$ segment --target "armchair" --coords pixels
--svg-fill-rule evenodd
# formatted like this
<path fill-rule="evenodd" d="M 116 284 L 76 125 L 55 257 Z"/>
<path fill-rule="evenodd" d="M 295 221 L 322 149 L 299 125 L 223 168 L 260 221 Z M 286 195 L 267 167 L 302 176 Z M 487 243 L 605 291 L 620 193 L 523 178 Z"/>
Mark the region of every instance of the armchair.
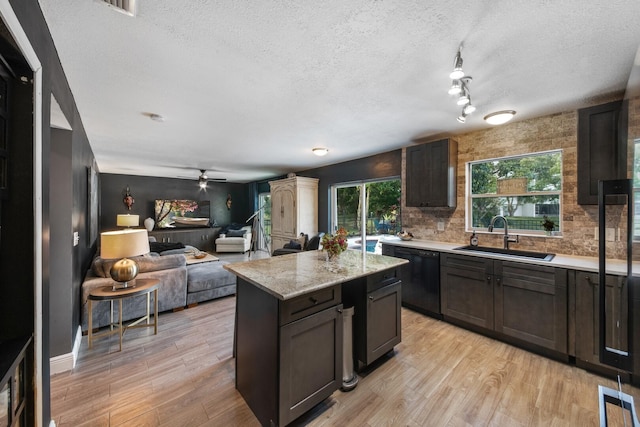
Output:
<path fill-rule="evenodd" d="M 245 226 L 238 230 L 227 230 L 225 237 L 220 237 L 215 240 L 216 248 L 216 252 L 220 253 L 223 252 L 246 252 L 251 249 L 252 233 L 252 226 Z"/>

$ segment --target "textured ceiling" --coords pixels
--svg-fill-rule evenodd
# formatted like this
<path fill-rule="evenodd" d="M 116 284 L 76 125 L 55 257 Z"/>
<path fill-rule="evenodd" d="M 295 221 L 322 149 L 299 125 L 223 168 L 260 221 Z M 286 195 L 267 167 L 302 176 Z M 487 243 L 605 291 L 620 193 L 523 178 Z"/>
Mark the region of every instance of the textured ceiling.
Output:
<path fill-rule="evenodd" d="M 418 137 L 456 134 L 487 127 L 481 117 L 496 110 L 515 109 L 520 120 L 597 103 L 625 90 L 640 41 L 639 0 L 532 0 L 434 1 L 416 0 L 238 1 L 192 0 L 188 1 L 138 0 L 138 15 L 134 18 L 116 12 L 98 0 L 38 0 L 47 21 L 101 172 L 170 177 L 197 177 L 200 169 L 207 169 L 210 177 L 246 182 L 357 158 L 405 146 Z M 476 110 L 463 125 L 455 121 L 461 110 L 447 92 L 454 55 L 462 42 L 465 73 L 473 76 L 470 88 Z M 319 159 L 310 152 L 315 145 L 329 148 L 329 154 Z M 150 121 L 149 113 L 163 114 L 165 122 Z"/>

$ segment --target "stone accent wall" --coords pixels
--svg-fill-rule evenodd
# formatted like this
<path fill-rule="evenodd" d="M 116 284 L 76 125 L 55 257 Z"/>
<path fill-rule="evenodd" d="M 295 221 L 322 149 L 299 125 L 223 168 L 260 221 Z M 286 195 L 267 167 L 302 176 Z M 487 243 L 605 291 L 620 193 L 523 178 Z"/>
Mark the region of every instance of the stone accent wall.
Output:
<path fill-rule="evenodd" d="M 468 244 L 471 232 L 465 231 L 466 193 L 466 163 L 472 161 L 558 149 L 563 152 L 562 236 L 521 236 L 518 244 L 511 244 L 513 248 L 542 251 L 580 256 L 598 256 L 598 242 L 593 235 L 598 223 L 598 206 L 577 205 L 577 135 L 578 111 L 570 111 L 508 124 L 452 137 L 458 142 L 457 186 L 457 205 L 456 209 L 440 208 L 415 208 L 406 206 L 404 180 L 403 178 L 402 226 L 420 239 L 463 244 Z M 607 253 L 616 258 L 625 258 L 626 220 L 619 207 L 612 207 L 607 216 L 610 220 L 608 226 L 621 227 L 621 242 L 608 242 Z M 629 103 L 629 178 L 633 159 L 633 141 L 640 136 L 640 102 L 637 98 Z M 481 245 L 499 247 L 503 244 L 501 232 L 489 233 L 485 230 L 477 230 Z M 406 175 L 406 149 L 403 149 L 402 176 Z M 634 251 L 640 258 L 640 247 L 634 247 Z M 445 226 L 442 232 L 438 230 L 438 224 Z"/>

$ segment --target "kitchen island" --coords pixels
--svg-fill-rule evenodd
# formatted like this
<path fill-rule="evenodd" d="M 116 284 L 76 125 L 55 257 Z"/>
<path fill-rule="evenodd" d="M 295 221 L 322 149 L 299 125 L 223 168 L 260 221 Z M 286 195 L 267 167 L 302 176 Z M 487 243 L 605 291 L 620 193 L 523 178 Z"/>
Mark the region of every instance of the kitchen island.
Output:
<path fill-rule="evenodd" d="M 343 362 L 343 307 L 355 306 L 353 334 L 354 356 L 360 367 L 366 366 L 380 356 L 389 352 L 401 339 L 400 316 L 400 291 L 399 268 L 406 260 L 352 250 L 347 250 L 334 261 L 327 261 L 322 251 L 311 251 L 245 262 L 228 264 L 223 267 L 237 275 L 236 304 L 236 387 L 262 425 L 285 426 L 329 396 L 341 386 Z"/>

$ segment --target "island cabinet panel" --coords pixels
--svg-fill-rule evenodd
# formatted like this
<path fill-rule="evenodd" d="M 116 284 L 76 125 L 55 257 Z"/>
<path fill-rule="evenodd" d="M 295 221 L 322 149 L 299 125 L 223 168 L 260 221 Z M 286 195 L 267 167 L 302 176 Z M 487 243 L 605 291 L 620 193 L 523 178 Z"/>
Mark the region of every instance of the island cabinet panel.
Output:
<path fill-rule="evenodd" d="M 461 322 L 481 331 L 488 332 L 495 336 L 527 347 L 531 344 L 540 350 L 545 349 L 551 350 L 556 354 L 568 354 L 567 272 L 565 269 L 455 254 L 441 254 L 441 302 L 444 318 L 455 323 Z"/>
<path fill-rule="evenodd" d="M 441 307 L 442 313 L 445 318 L 458 320 L 488 330 L 493 330 L 494 324 L 494 304 L 492 266 L 494 262 L 489 259 L 462 255 L 442 253 L 441 258 Z"/>
<path fill-rule="evenodd" d="M 287 425 L 337 390 L 342 383 L 342 358 L 343 332 L 342 317 L 339 311 L 342 306 L 329 308 L 285 325 L 281 328 L 280 345 L 280 404 L 279 413 L 280 425 Z"/>
<path fill-rule="evenodd" d="M 575 318 L 576 326 L 575 330 L 576 360 L 576 365 L 587 367 L 608 375 L 615 375 L 619 370 L 599 362 L 599 345 L 600 341 L 599 330 L 599 278 L 598 273 L 575 271 L 575 296 Z M 616 348 L 628 348 L 628 302 L 627 285 L 625 277 L 620 276 L 606 275 L 606 305 L 605 309 L 607 345 Z"/>
<path fill-rule="evenodd" d="M 341 293 L 340 285 L 309 293 L 299 297 L 283 301 L 238 277 L 236 347 L 236 387 L 262 425 L 284 426 L 332 394 L 342 383 L 342 350 L 343 342 Z"/>
<path fill-rule="evenodd" d="M 414 207 L 456 207 L 456 179 L 457 157 L 457 142 L 448 138 L 437 141 L 420 144 L 406 148 L 406 205 Z"/>
<path fill-rule="evenodd" d="M 565 269 L 503 261 L 494 261 L 495 329 L 498 333 L 543 347 L 563 353 L 567 353 L 567 273 Z"/>
<path fill-rule="evenodd" d="M 394 268 L 373 274 L 365 278 L 356 279 L 343 284 L 343 303 L 345 307 L 354 307 L 353 326 L 354 358 L 354 364 L 358 369 L 362 369 L 393 349 L 395 345 L 401 343 L 401 282 L 399 278 L 399 268 Z"/>

